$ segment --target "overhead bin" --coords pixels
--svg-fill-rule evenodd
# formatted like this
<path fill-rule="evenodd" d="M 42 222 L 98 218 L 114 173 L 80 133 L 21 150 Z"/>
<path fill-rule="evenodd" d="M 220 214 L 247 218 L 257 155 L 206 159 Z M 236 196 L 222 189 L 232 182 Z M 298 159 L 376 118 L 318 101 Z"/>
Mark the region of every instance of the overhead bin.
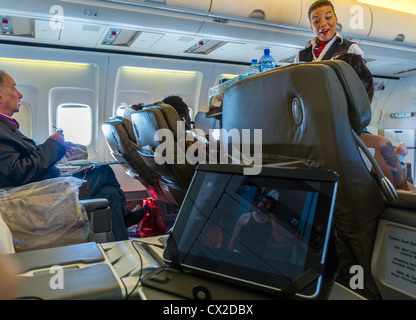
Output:
<path fill-rule="evenodd" d="M 302 1 L 300 0 L 281 0 L 277 1 L 263 0 L 259 0 L 255 1 L 251 0 L 212 0 L 210 15 L 217 15 L 221 17 L 237 17 L 258 19 L 270 22 L 286 25 L 297 25 L 299 21 L 301 13 Z"/>
<path fill-rule="evenodd" d="M 390 41 L 397 41 L 397 44 L 411 44 L 416 45 L 416 35 L 415 31 L 416 27 L 416 19 L 414 14 L 411 14 L 384 8 L 374 6 L 370 6 L 373 17 L 373 24 L 371 32 L 369 35 L 372 38 Z"/>
<path fill-rule="evenodd" d="M 334 7 L 338 20 L 338 25 L 337 30 L 342 35 L 353 35 L 365 37 L 370 33 L 372 22 L 372 14 L 370 8 L 365 4 L 349 0 L 331 0 Z M 308 10 L 310 6 L 316 0 L 302 0 L 302 16 L 299 25 L 310 29 L 310 23 L 308 15 Z"/>
<path fill-rule="evenodd" d="M 164 0 L 165 4 L 169 6 L 172 6 L 186 8 L 199 10 L 208 12 L 211 5 L 211 0 L 190 0 L 192 1 L 186 0 Z"/>
<path fill-rule="evenodd" d="M 194 9 L 208 12 L 211 4 L 211 0 L 129 0 L 132 2 L 145 3 L 164 4 L 168 6 L 178 7 L 185 8 Z M 122 1 L 118 0 L 111 0 L 109 1 L 123 2 L 123 0 Z M 109 0 L 104 0 L 107 1 Z"/>

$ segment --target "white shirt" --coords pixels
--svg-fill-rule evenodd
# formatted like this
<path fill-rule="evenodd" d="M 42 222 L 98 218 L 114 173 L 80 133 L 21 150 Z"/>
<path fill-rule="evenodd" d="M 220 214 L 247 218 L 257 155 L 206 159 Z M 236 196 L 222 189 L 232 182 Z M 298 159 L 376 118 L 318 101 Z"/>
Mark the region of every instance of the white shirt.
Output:
<path fill-rule="evenodd" d="M 317 59 L 313 53 L 312 53 L 313 61 L 320 61 L 324 57 L 326 53 L 333 43 L 337 38 L 341 38 L 341 44 L 343 40 L 342 36 L 337 33 L 336 34 L 328 43 L 324 48 L 318 57 Z M 355 42 L 349 48 L 347 52 L 349 53 L 353 53 L 361 55 L 364 60 L 364 53 Z M 315 47 L 316 47 L 317 43 L 317 37 L 316 37 L 312 39 L 307 43 L 306 48 L 312 45 L 312 52 Z M 299 53 L 298 53 L 295 59 L 295 63 L 299 62 Z"/>

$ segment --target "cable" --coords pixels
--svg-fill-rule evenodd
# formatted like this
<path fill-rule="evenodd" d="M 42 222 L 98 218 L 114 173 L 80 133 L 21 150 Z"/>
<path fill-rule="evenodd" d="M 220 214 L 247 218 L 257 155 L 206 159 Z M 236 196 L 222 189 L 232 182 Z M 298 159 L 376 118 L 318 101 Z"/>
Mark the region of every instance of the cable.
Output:
<path fill-rule="evenodd" d="M 129 294 L 126 286 L 123 281 L 123 283 L 125 287 L 126 293 L 126 300 L 129 300 L 130 297 L 135 291 L 141 282 L 141 280 L 143 272 L 143 259 L 139 251 L 134 245 L 135 241 L 136 242 L 139 244 L 142 242 L 138 240 L 132 240 L 131 245 L 132 243 L 132 246 L 138 255 L 140 259 L 140 271 L 138 280 L 136 284 L 130 293 Z"/>

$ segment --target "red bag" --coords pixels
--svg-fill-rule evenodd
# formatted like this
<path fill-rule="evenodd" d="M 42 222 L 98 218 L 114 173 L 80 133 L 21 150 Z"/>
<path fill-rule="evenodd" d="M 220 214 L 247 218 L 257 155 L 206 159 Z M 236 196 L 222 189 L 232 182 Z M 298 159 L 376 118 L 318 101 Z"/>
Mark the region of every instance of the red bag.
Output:
<path fill-rule="evenodd" d="M 143 199 L 143 207 L 147 206 L 148 210 L 141 223 L 140 228 L 139 237 L 148 237 L 160 235 L 167 233 L 167 228 L 163 220 L 161 211 L 159 207 L 155 201 L 151 198 Z"/>

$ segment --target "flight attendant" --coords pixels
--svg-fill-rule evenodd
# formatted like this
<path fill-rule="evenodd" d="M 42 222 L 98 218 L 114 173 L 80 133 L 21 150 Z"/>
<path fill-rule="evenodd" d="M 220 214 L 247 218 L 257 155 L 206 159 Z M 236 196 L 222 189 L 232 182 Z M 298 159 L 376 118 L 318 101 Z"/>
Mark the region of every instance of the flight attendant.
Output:
<path fill-rule="evenodd" d="M 295 59 L 295 62 L 307 62 L 325 60 L 331 60 L 335 53 L 344 52 L 359 54 L 364 58 L 364 54 L 357 44 L 344 39 L 337 33 L 336 28 L 338 20 L 332 2 L 327 0 L 318 0 L 311 5 L 308 11 L 308 17 L 310 22 L 311 28 L 315 33 L 315 37 L 309 41 L 304 49 L 300 51 Z"/>

